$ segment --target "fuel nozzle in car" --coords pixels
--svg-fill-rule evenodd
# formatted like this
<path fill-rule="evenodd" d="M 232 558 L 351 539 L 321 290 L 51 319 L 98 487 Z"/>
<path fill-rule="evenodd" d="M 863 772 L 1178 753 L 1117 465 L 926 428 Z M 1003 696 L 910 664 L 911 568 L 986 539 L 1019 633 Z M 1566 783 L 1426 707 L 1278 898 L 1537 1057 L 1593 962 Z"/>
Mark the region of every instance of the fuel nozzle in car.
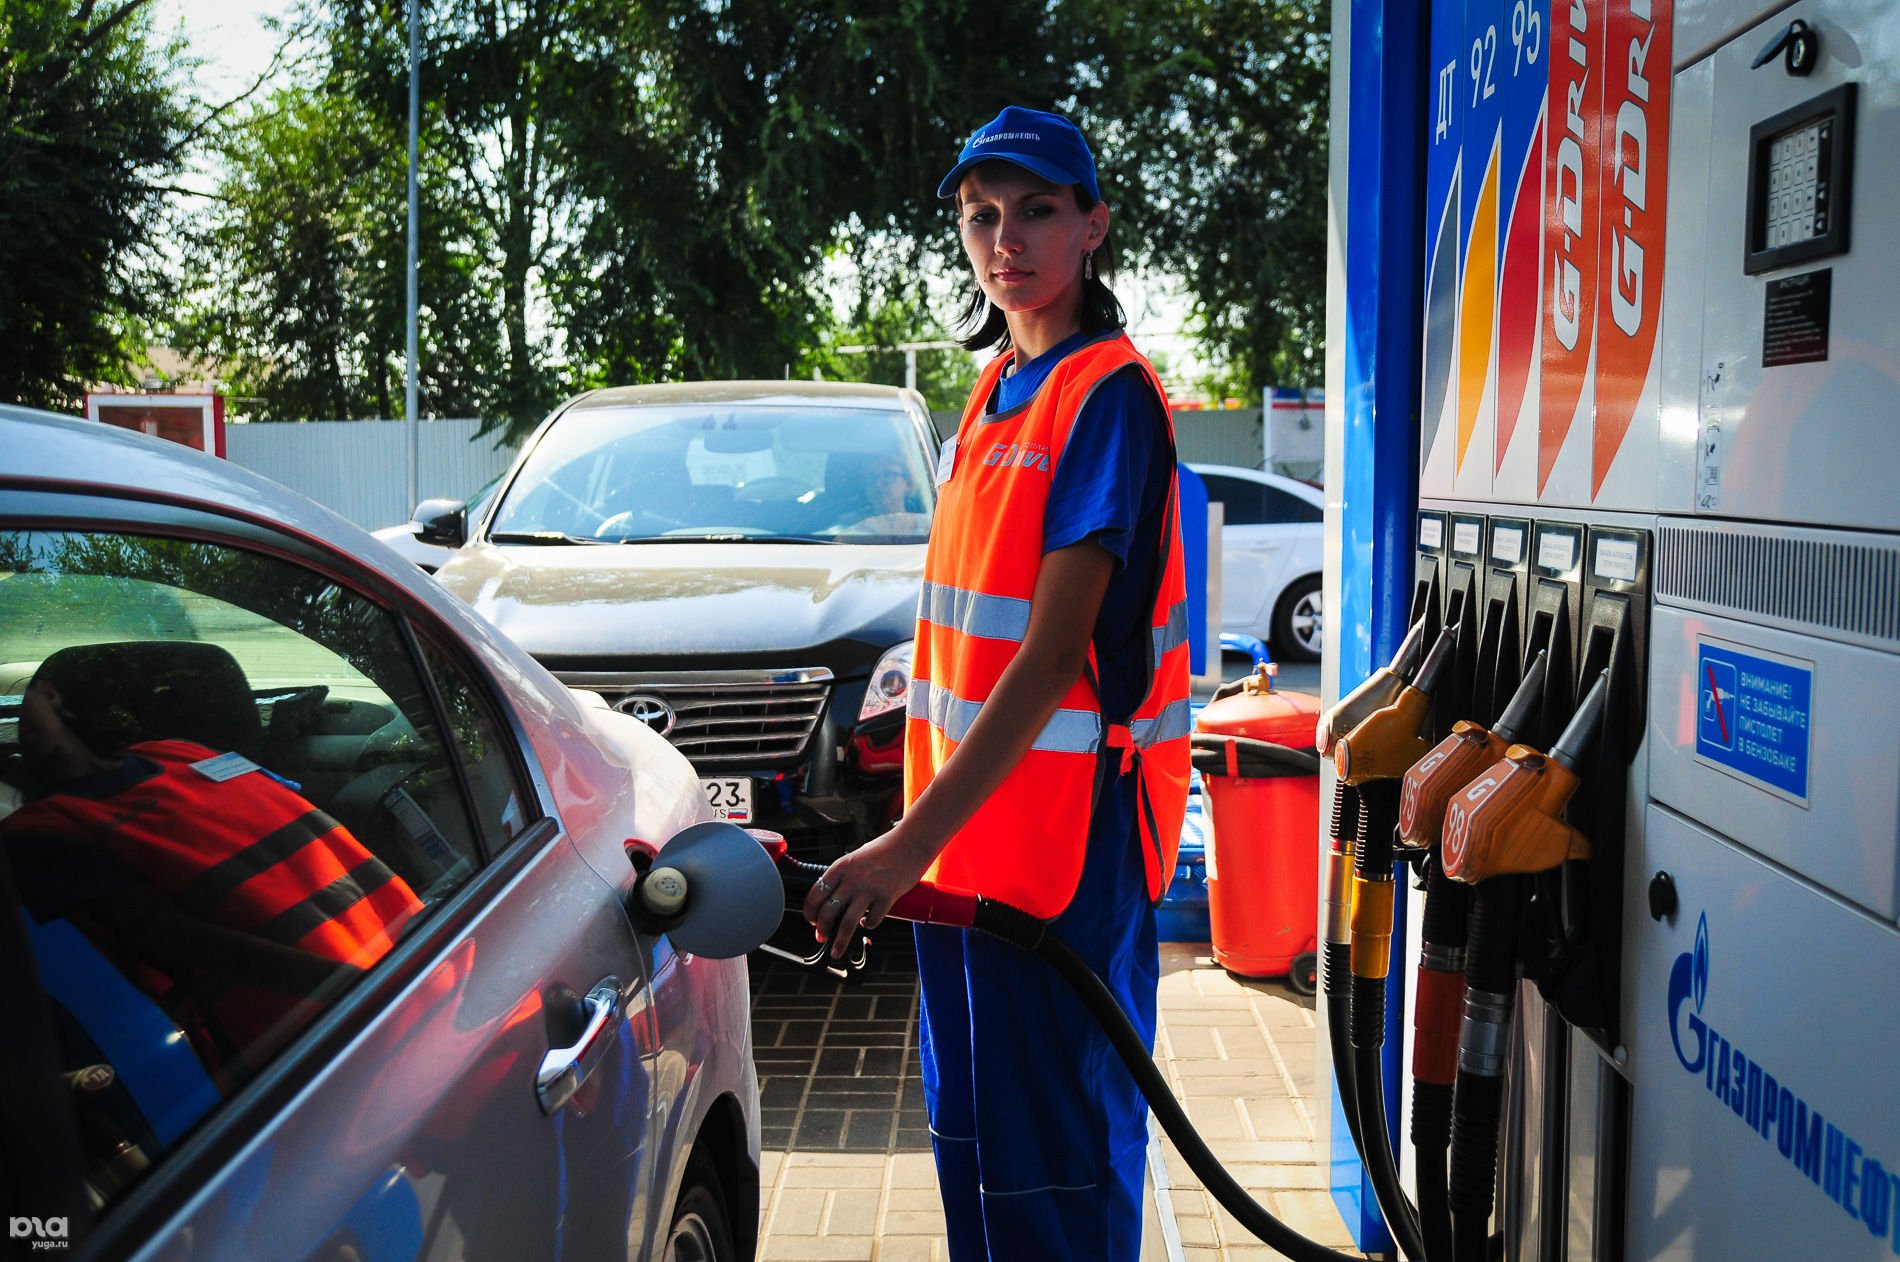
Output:
<path fill-rule="evenodd" d="M 1547 755 L 1526 745 L 1511 745 L 1503 758 L 1452 799 L 1445 816 L 1443 860 L 1448 876 L 1472 885 L 1500 875 L 1539 873 L 1569 861 L 1589 858 L 1589 840 L 1560 817 L 1579 783 L 1578 767 L 1603 723 L 1610 672 L 1599 673 L 1577 711 Z"/>

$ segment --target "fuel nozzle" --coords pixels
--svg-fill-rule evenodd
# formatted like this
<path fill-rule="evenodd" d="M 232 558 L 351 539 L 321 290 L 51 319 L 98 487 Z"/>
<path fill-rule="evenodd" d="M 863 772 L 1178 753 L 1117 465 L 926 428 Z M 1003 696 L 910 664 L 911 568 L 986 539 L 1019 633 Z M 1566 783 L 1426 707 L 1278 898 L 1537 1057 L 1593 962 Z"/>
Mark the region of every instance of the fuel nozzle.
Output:
<path fill-rule="evenodd" d="M 1590 858 L 1589 840 L 1560 817 L 1579 783 L 1578 770 L 1585 752 L 1601 730 L 1606 704 L 1609 671 L 1600 673 L 1548 755 L 1522 744 L 1512 744 L 1501 759 L 1454 796 L 1444 815 L 1443 860 L 1446 872 L 1455 879 L 1474 884 L 1499 875 L 1545 872 L 1567 861 Z"/>
<path fill-rule="evenodd" d="M 1449 735 L 1405 773 L 1400 797 L 1399 826 L 1401 839 L 1411 847 L 1436 848 L 1451 797 L 1504 755 L 1535 718 L 1541 702 L 1548 654 L 1540 649 L 1501 718 L 1490 729 L 1469 720 L 1456 721 Z"/>
<path fill-rule="evenodd" d="M 1369 715 L 1335 742 L 1332 752 L 1339 779 L 1348 785 L 1362 785 L 1374 780 L 1396 780 L 1431 750 L 1425 735 L 1434 692 L 1449 671 L 1456 649 L 1457 627 L 1445 627 L 1419 669 L 1415 681 L 1402 685 L 1395 700 Z"/>
<path fill-rule="evenodd" d="M 1350 693 L 1321 714 L 1316 731 L 1315 746 L 1323 758 L 1331 753 L 1337 738 L 1351 731 L 1372 714 L 1395 702 L 1418 667 L 1423 647 L 1425 621 L 1421 619 L 1411 626 L 1389 664 L 1375 672 Z"/>

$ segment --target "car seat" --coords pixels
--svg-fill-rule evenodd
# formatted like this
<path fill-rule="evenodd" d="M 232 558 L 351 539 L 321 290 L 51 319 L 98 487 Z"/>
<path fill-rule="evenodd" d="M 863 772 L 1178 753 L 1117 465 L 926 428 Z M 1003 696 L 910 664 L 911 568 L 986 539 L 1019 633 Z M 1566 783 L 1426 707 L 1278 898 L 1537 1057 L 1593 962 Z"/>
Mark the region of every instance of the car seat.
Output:
<path fill-rule="evenodd" d="M 188 740 L 220 752 L 235 752 L 262 763 L 264 736 L 250 684 L 236 659 L 220 645 L 199 641 L 127 641 L 64 647 L 47 657 L 34 676 L 59 690 L 64 708 L 73 716 L 79 735 L 101 756 L 112 756 L 138 741 L 165 738 Z"/>

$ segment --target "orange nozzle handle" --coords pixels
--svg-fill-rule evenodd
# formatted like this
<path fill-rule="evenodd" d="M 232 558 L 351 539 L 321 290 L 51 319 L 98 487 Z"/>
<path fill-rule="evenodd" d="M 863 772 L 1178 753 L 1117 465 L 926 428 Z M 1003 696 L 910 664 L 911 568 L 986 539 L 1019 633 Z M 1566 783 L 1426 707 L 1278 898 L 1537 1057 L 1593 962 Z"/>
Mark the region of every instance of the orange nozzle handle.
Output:
<path fill-rule="evenodd" d="M 1502 758 L 1453 797 L 1444 816 L 1442 855 L 1445 872 L 1454 879 L 1474 884 L 1498 875 L 1535 873 L 1549 870 L 1570 859 L 1588 859 L 1591 850 L 1587 839 L 1559 817 L 1580 782 L 1575 772 L 1531 747 L 1513 744 Z"/>
<path fill-rule="evenodd" d="M 1507 743 L 1477 723 L 1461 720 L 1454 725 L 1451 733 L 1405 773 L 1400 793 L 1399 826 L 1401 839 L 1409 846 L 1432 848 L 1438 845 L 1447 807 L 1453 795 L 1503 755 Z"/>

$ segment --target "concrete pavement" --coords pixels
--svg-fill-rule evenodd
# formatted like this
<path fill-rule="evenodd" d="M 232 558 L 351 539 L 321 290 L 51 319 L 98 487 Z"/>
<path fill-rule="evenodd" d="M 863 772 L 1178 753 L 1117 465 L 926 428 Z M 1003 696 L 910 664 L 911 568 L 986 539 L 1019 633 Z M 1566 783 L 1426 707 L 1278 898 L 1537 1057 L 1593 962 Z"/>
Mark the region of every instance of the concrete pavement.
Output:
<path fill-rule="evenodd" d="M 886 933 L 873 947 L 876 971 L 853 988 L 755 956 L 753 1031 L 765 1104 L 761 1258 L 771 1262 L 948 1262 L 918 1079 L 916 979 L 906 933 Z M 1335 1247 L 1350 1248 L 1350 1238 L 1324 1188 L 1313 1129 L 1315 1049 L 1312 1003 L 1277 982 L 1242 981 L 1215 965 L 1202 944 L 1163 944 L 1157 1061 L 1210 1147 L 1245 1188 L 1296 1229 Z M 1257 1262 L 1281 1256 L 1255 1241 L 1206 1194 L 1166 1139 L 1159 1141 L 1159 1178 L 1153 1178 L 1143 1257 L 1181 1262 Z"/>

